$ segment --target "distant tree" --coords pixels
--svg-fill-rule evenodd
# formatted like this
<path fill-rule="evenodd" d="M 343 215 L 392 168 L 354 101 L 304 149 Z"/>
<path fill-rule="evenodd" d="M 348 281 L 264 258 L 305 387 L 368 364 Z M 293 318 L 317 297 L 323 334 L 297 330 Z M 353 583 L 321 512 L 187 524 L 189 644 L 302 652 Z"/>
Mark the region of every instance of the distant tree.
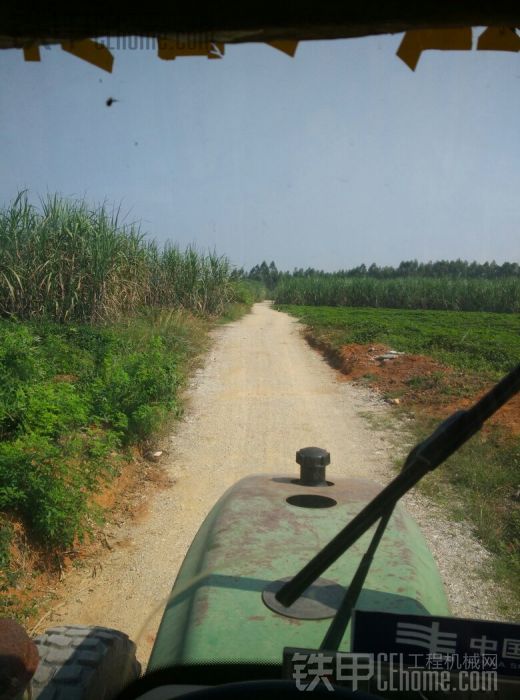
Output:
<path fill-rule="evenodd" d="M 417 274 L 418 269 L 419 265 L 417 260 L 412 260 L 410 261 L 402 261 L 399 265 L 396 271 L 399 276 L 408 276 L 412 275 Z"/>
<path fill-rule="evenodd" d="M 442 260 L 419 263 L 416 259 L 401 261 L 397 267 L 389 266 L 379 267 L 376 263 L 372 263 L 368 268 L 364 263 L 356 267 L 348 269 L 340 269 L 333 272 L 325 272 L 312 267 L 302 268 L 294 268 L 292 272 L 279 272 L 273 260 L 269 265 L 264 261 L 259 265 L 254 266 L 248 274 L 249 278 L 261 280 L 268 289 L 272 290 L 282 278 L 293 278 L 322 276 L 338 278 L 359 277 L 370 277 L 378 279 L 391 279 L 414 276 L 419 277 L 450 278 L 479 278 L 494 279 L 504 277 L 520 277 L 520 265 L 516 262 L 508 262 L 498 265 L 495 261 L 480 263 L 475 261 L 469 262 L 460 258 L 455 260 Z"/>
<path fill-rule="evenodd" d="M 274 289 L 278 281 L 280 274 L 278 270 L 274 261 L 269 264 L 268 273 L 268 283 L 266 286 L 270 289 Z"/>
<path fill-rule="evenodd" d="M 500 277 L 516 276 L 520 276 L 520 267 L 517 262 L 513 263 L 506 262 L 501 265 L 500 271 Z"/>
<path fill-rule="evenodd" d="M 260 265 L 256 265 L 251 269 L 247 275 L 249 279 L 260 281 L 270 290 L 274 289 L 277 283 L 281 273 L 280 274 L 274 261 L 269 264 L 264 260 Z"/>

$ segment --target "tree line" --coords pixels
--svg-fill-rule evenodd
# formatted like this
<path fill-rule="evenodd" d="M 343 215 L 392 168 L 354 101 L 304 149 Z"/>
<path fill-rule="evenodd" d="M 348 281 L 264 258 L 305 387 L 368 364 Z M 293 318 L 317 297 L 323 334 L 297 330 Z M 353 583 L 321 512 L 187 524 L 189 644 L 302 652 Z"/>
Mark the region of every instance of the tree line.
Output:
<path fill-rule="evenodd" d="M 458 259 L 450 260 L 431 261 L 424 263 L 416 260 L 402 261 L 397 267 L 391 266 L 379 266 L 374 263 L 368 266 L 362 264 L 356 267 L 329 272 L 310 267 L 306 268 L 295 268 L 291 271 L 283 271 L 278 269 L 274 261 L 268 263 L 264 260 L 247 271 L 242 268 L 235 271 L 234 275 L 240 278 L 259 281 L 272 291 L 283 278 L 313 277 L 317 276 L 341 278 L 347 278 L 366 277 L 380 279 L 391 279 L 407 277 L 447 278 L 458 279 L 494 279 L 520 277 L 520 265 L 515 262 L 506 262 L 499 264 L 494 261 L 481 263 Z"/>

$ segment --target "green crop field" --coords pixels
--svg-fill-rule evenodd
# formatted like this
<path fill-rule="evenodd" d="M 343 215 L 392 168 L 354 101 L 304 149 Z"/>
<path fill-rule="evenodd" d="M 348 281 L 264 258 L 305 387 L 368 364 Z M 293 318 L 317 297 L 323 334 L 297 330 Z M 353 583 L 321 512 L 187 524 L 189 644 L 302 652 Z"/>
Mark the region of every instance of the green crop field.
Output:
<path fill-rule="evenodd" d="M 284 305 L 276 307 L 294 315 L 311 328 L 314 335 L 335 348 L 348 343 L 382 343 L 390 346 L 395 350 L 428 355 L 454 366 L 475 371 L 483 371 L 492 376 L 498 376 L 514 367 L 520 361 L 520 316 L 516 314 L 421 310 L 330 307 Z"/>
<path fill-rule="evenodd" d="M 368 277 L 345 278 L 340 276 L 315 274 L 307 277 L 283 277 L 276 287 L 274 301 L 278 304 L 290 304 L 324 306 L 452 310 L 461 311 L 520 312 L 520 277 L 489 279 L 457 278 L 447 276 L 442 278 L 431 278 L 414 276 L 391 279 L 375 279 Z"/>

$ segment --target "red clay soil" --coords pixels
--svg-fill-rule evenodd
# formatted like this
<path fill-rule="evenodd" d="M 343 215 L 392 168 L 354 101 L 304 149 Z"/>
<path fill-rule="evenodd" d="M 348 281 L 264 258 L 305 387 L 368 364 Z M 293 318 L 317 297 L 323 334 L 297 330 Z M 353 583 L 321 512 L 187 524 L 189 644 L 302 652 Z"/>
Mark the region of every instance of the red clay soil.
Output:
<path fill-rule="evenodd" d="M 371 345 L 351 344 L 342 346 L 338 351 L 310 337 L 306 337 L 309 343 L 326 355 L 330 362 L 344 374 L 346 379 L 363 383 L 370 386 L 382 394 L 389 402 L 420 410 L 436 417 L 444 417 L 458 409 L 468 407 L 492 387 L 492 383 L 484 381 L 477 375 L 445 365 L 428 356 L 407 354 L 398 355 L 393 359 L 383 360 L 377 358 L 389 352 L 390 348 L 383 345 Z M 520 396 L 517 395 L 498 411 L 490 421 L 490 425 L 499 425 L 512 435 L 520 435 Z"/>

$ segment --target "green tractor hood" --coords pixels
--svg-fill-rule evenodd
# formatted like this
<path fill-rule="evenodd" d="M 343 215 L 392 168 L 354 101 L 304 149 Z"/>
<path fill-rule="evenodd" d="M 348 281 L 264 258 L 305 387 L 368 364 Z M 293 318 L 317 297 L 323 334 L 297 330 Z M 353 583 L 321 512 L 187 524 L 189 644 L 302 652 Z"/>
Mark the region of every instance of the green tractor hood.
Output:
<path fill-rule="evenodd" d="M 263 601 L 262 593 L 273 581 L 293 576 L 357 514 L 381 489 L 380 485 L 364 480 L 339 478 L 319 486 L 306 486 L 288 476 L 254 475 L 241 480 L 226 492 L 212 509 L 195 538 L 181 568 L 165 610 L 148 667 L 148 672 L 175 665 L 227 662 L 244 663 L 281 663 L 284 647 L 319 648 L 330 624 L 332 615 L 325 619 L 306 619 L 273 611 Z M 450 615 L 439 573 L 419 528 L 399 504 L 395 509 L 380 544 L 355 609 L 413 614 Z M 374 532 L 372 528 L 327 570 L 328 587 L 348 586 Z M 350 651 L 350 623 L 342 639 L 341 650 Z"/>

